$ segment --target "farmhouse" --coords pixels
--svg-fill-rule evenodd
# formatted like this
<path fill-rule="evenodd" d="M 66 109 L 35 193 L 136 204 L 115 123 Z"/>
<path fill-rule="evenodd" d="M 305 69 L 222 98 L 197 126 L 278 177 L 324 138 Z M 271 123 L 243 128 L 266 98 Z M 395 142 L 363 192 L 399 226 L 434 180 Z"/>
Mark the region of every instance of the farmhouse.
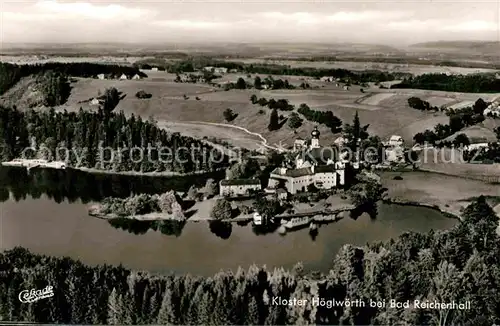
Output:
<path fill-rule="evenodd" d="M 96 98 L 94 98 L 90 101 L 90 105 L 98 105 L 100 104 L 100 100 Z"/>
<path fill-rule="evenodd" d="M 214 68 L 213 71 L 215 73 L 223 74 L 227 73 L 228 69 L 224 67 L 216 67 L 218 68 Z"/>
<path fill-rule="evenodd" d="M 489 147 L 489 144 L 487 143 L 474 143 L 476 144 L 471 144 L 467 146 L 465 146 L 465 149 L 470 151 L 471 150 L 475 150 L 487 148 Z"/>
<path fill-rule="evenodd" d="M 118 78 L 121 80 L 127 80 L 128 78 L 128 76 L 124 74 L 123 74 Z"/>
<path fill-rule="evenodd" d="M 391 163 L 404 163 L 405 161 L 404 150 L 405 149 L 399 146 L 393 146 L 395 147 L 390 147 L 385 149 L 385 161 Z"/>
<path fill-rule="evenodd" d="M 306 147 L 307 145 L 307 141 L 303 139 L 299 138 L 294 141 L 294 150 L 300 150 Z"/>
<path fill-rule="evenodd" d="M 226 180 L 221 180 L 220 185 L 220 195 L 228 197 L 241 196 L 248 195 L 254 192 L 261 190 L 261 184 L 260 180 L 256 179 L 224 179 Z"/>
<path fill-rule="evenodd" d="M 319 143 L 320 133 L 316 127 L 311 134 L 312 138 L 308 149 L 301 152 L 296 156 L 295 161 L 292 168 L 285 166 L 277 168 L 271 172 L 268 187 L 272 189 L 280 187 L 284 187 L 289 193 L 294 194 L 300 191 L 306 191 L 309 186 L 313 185 L 321 189 L 329 189 L 340 186 L 345 184 L 345 164 L 339 161 L 338 156 L 338 151 L 333 148 L 322 148 Z"/>
<path fill-rule="evenodd" d="M 334 81 L 334 77 L 322 77 L 321 76 L 320 81 L 327 82 L 332 82 Z"/>
<path fill-rule="evenodd" d="M 483 115 L 486 116 L 494 116 L 499 117 L 500 115 L 500 103 L 498 102 L 493 102 L 483 111 Z"/>
<path fill-rule="evenodd" d="M 402 137 L 398 135 L 392 135 L 389 140 L 388 145 L 391 146 L 402 146 L 404 143 L 404 141 Z"/>

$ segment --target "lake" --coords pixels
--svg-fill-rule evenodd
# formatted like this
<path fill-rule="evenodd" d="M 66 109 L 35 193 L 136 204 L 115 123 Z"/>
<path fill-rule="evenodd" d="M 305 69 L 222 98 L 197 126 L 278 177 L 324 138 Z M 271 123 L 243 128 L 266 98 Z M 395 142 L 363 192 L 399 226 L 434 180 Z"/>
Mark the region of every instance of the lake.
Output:
<path fill-rule="evenodd" d="M 121 264 L 129 268 L 154 272 L 166 272 L 170 271 L 203 275 L 210 275 L 222 269 L 235 269 L 239 266 L 246 268 L 252 264 L 289 268 L 299 261 L 304 263 L 305 268 L 325 272 L 330 269 L 335 255 L 343 244 L 363 245 L 369 242 L 389 240 L 407 231 L 426 232 L 432 229 L 449 229 L 458 222 L 428 208 L 383 204 L 379 204 L 377 217 L 373 220 L 365 214 L 355 220 L 348 218 L 320 227 L 318 236 L 313 240 L 306 229 L 289 233 L 284 236 L 277 234 L 256 235 L 250 225 L 244 226 L 233 224 L 229 230 L 224 230 L 224 236 L 210 228 L 207 222 L 187 222 L 180 232 L 170 235 L 145 228 L 141 234 L 135 234 L 113 226 L 108 221 L 90 217 L 87 213 L 87 204 L 103 195 L 126 195 L 126 189 L 140 192 L 144 186 L 153 192 L 152 183 L 138 177 L 99 176 L 99 181 L 85 182 L 79 179 L 94 177 L 72 171 L 37 170 L 27 174 L 25 170 L 0 168 L 0 240 L 0 250 L 21 246 L 38 253 L 57 256 L 68 256 L 88 264 Z M 156 181 L 158 189 L 168 188 L 171 183 L 167 179 Z"/>

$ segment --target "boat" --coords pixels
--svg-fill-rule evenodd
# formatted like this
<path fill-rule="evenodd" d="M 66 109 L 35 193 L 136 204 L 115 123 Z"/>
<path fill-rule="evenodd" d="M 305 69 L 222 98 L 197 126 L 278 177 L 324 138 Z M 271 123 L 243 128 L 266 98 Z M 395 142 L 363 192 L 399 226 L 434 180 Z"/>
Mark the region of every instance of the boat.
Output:
<path fill-rule="evenodd" d="M 290 229 L 307 225 L 312 221 L 313 217 L 311 216 L 304 216 L 302 217 L 294 217 L 288 220 L 282 220 L 282 224 L 285 228 Z"/>
<path fill-rule="evenodd" d="M 14 159 L 14 160 L 7 162 L 1 162 L 2 166 L 7 166 L 20 167 L 24 166 L 23 160 L 19 159 Z"/>
<path fill-rule="evenodd" d="M 62 161 L 52 161 L 50 162 L 46 160 L 42 159 L 14 159 L 14 160 L 7 162 L 0 163 L 4 166 L 21 167 L 25 167 L 29 170 L 33 168 L 39 167 L 46 168 L 61 169 L 65 169 L 66 167 L 66 163 Z"/>

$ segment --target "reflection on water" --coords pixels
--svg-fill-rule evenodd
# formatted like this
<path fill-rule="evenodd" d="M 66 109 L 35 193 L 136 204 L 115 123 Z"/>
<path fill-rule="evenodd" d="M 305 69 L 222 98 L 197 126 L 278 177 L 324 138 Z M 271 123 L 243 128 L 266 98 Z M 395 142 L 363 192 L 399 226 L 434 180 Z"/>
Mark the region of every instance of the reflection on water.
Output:
<path fill-rule="evenodd" d="M 82 175 L 78 173 L 46 170 L 28 175 L 22 170 L 0 169 L 0 227 L 0 249 L 11 249 L 16 246 L 21 246 L 38 253 L 59 256 L 68 256 L 88 264 L 122 264 L 129 268 L 159 272 L 178 272 L 211 275 L 222 269 L 237 269 L 239 265 L 245 268 L 254 263 L 272 268 L 282 266 L 289 269 L 300 260 L 307 269 L 326 271 L 330 269 L 336 253 L 343 244 L 363 245 L 369 242 L 388 240 L 408 231 L 426 232 L 432 229 L 444 229 L 452 227 L 456 222 L 431 209 L 416 207 L 379 204 L 377 219 L 372 220 L 365 213 L 356 219 L 345 218 L 336 223 L 320 226 L 316 235 L 307 228 L 281 236 L 274 229 L 260 230 L 248 223 L 203 222 L 139 221 L 124 219 L 109 221 L 89 216 L 85 202 L 99 199 L 106 196 L 126 196 L 132 192 L 143 191 L 151 193 L 164 191 L 176 185 L 169 180 L 157 181 L 115 176 L 111 177 Z M 8 189 L 12 191 L 12 196 L 9 200 Z M 192 181 L 183 188 L 188 189 Z M 93 181 L 86 181 L 87 176 Z"/>
<path fill-rule="evenodd" d="M 37 199 L 45 195 L 59 203 L 67 199 L 70 203 L 80 200 L 85 203 L 93 201 L 99 201 L 106 197 L 118 197 L 122 198 L 139 193 L 145 193 L 149 194 L 162 193 L 169 190 L 186 191 L 193 185 L 204 186 L 208 178 L 221 179 L 225 171 L 198 175 L 179 177 L 153 177 L 98 174 L 91 174 L 75 170 L 33 169 L 29 173 L 23 168 L 0 167 L 0 202 L 8 199 L 10 190 L 15 201 L 23 200 L 29 197 Z"/>

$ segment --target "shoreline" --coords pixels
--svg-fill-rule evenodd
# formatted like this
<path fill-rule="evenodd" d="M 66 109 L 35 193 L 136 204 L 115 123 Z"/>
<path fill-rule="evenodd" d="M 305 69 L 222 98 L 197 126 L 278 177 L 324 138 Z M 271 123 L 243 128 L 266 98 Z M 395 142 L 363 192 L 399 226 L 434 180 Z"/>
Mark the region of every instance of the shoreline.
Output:
<path fill-rule="evenodd" d="M 404 206 L 422 207 L 431 209 L 439 212 L 446 217 L 462 221 L 463 219 L 460 213 L 441 207 L 440 205 L 430 204 L 408 200 L 397 199 L 389 197 L 387 197 L 380 200 L 384 203 L 389 204 L 394 204 Z"/>
<path fill-rule="evenodd" d="M 174 218 L 171 214 L 162 213 L 158 212 L 141 215 L 120 216 L 115 214 L 101 214 L 89 212 L 89 216 L 105 220 L 124 219 L 140 221 L 168 221 L 187 222 L 216 221 L 232 223 L 243 222 L 249 222 L 253 220 L 252 214 L 247 214 L 243 216 L 239 216 L 231 219 L 223 220 L 218 220 L 214 218 L 208 217 L 198 217 L 192 218 L 190 217 L 183 220 Z"/>
<path fill-rule="evenodd" d="M 75 167 L 69 166 L 62 168 L 51 166 L 40 165 L 31 167 L 26 166 L 22 165 L 16 165 L 12 164 L 12 160 L 7 162 L 1 162 L 0 165 L 4 167 L 12 168 L 35 169 L 67 170 L 78 171 L 91 174 L 101 174 L 114 175 L 133 176 L 156 177 L 181 177 L 190 176 L 201 175 L 219 172 L 224 170 L 227 168 L 221 167 L 211 171 L 200 170 L 191 172 L 184 173 L 172 171 L 151 172 L 131 171 L 120 171 L 106 170 L 95 168 L 79 167 Z"/>

